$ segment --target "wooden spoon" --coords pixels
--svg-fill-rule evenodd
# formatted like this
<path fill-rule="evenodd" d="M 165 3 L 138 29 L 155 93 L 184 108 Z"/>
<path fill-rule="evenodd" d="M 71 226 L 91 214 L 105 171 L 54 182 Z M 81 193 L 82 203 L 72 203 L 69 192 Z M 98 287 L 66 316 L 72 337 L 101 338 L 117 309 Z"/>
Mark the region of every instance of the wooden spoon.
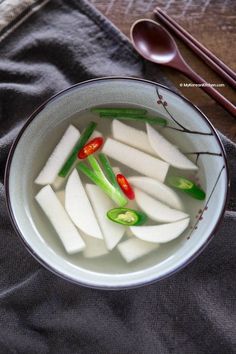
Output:
<path fill-rule="evenodd" d="M 236 115 L 236 107 L 221 94 L 211 86 L 188 65 L 180 54 L 176 43 L 172 36 L 162 27 L 153 20 L 145 19 L 140 19 L 133 23 L 130 32 L 131 40 L 136 51 L 144 58 L 154 63 L 174 68 L 180 71 L 194 82 L 198 84 L 202 84 L 201 88 L 216 101 L 235 117 Z"/>

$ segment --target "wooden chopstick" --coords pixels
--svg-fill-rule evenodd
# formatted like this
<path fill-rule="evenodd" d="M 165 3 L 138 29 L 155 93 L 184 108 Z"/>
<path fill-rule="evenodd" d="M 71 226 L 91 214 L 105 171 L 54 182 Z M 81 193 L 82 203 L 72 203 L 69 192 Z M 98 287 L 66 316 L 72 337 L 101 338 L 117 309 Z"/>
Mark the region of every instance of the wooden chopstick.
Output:
<path fill-rule="evenodd" d="M 168 15 L 158 7 L 153 10 L 155 14 L 161 22 L 162 22 L 170 29 L 187 45 L 207 64 L 218 74 L 228 82 L 232 87 L 236 88 L 236 73 L 231 69 L 211 52 L 199 42 Z"/>

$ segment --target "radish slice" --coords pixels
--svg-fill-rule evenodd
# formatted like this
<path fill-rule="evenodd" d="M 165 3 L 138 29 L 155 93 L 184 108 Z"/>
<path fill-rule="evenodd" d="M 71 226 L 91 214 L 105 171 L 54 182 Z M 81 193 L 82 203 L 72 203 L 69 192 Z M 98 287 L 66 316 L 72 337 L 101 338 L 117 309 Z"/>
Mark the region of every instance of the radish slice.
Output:
<path fill-rule="evenodd" d="M 190 221 L 190 217 L 186 219 L 167 224 L 158 225 L 150 226 L 134 226 L 130 227 L 131 230 L 136 237 L 143 240 L 148 242 L 159 243 L 165 243 L 170 241 L 176 238 L 182 234 L 184 230 L 188 227 Z"/>
<path fill-rule="evenodd" d="M 156 243 L 145 242 L 145 241 L 136 238 L 132 238 L 130 239 L 125 241 L 119 244 L 117 247 L 118 250 L 122 256 L 128 263 L 133 261 L 141 257 L 146 255 L 155 250 L 160 246 Z"/>
<path fill-rule="evenodd" d="M 70 219 L 66 212 L 62 206 L 55 193 L 52 189 L 48 184 L 47 186 L 43 187 L 35 197 L 36 200 L 41 207 L 59 236 L 64 246 L 66 251 L 70 254 L 78 252 L 84 249 L 85 244 L 78 231 Z"/>
<path fill-rule="evenodd" d="M 76 169 L 74 169 L 69 177 L 66 185 L 65 194 L 65 207 L 70 217 L 76 226 L 80 229 L 86 234 L 95 238 L 102 239 L 103 237 L 93 210 L 85 191 L 79 175 Z"/>
<path fill-rule="evenodd" d="M 63 206 L 64 208 L 65 204 L 65 191 L 63 190 L 59 190 L 61 191 L 57 191 L 56 194 L 57 197 Z"/>
<path fill-rule="evenodd" d="M 86 236 L 88 235 L 83 235 L 83 238 L 85 242 L 86 246 L 86 247 L 83 252 L 84 257 L 87 258 L 93 258 L 102 256 L 108 254 L 109 251 L 108 250 L 105 244 L 104 240 L 96 239 L 94 237 Z"/>
<path fill-rule="evenodd" d="M 83 254 L 85 258 L 93 258 L 105 255 L 106 254 L 109 252 L 105 244 L 104 240 L 96 239 L 93 237 L 88 236 L 83 233 L 84 234 L 81 234 L 85 243 L 86 247 L 83 251 Z M 56 192 L 56 194 L 58 198 L 64 207 L 65 201 L 65 191 L 63 190 Z"/>
<path fill-rule="evenodd" d="M 115 139 L 134 147 L 150 154 L 155 155 L 156 155 L 155 151 L 152 148 L 149 142 L 147 135 L 147 133 L 138 129 L 132 127 L 121 122 L 117 120 L 113 120 L 112 125 L 112 135 Z"/>
<path fill-rule="evenodd" d="M 150 125 L 146 123 L 148 137 L 149 139 L 150 144 L 158 156 L 171 165 L 177 168 L 187 170 L 196 170 L 199 168 L 191 161 L 172 144 Z"/>
<path fill-rule="evenodd" d="M 45 165 L 38 176 L 35 180 L 36 184 L 44 185 L 53 183 L 58 174 L 58 173 L 75 145 L 79 138 L 80 134 L 79 130 L 74 127 L 75 126 L 70 125 L 67 129 L 59 142 L 52 152 Z"/>
<path fill-rule="evenodd" d="M 159 180 L 163 182 L 165 178 L 169 168 L 169 164 L 134 148 L 122 143 L 110 138 L 108 138 L 105 143 L 102 150 L 106 154 L 112 158 L 124 164 L 140 173 Z"/>
<path fill-rule="evenodd" d="M 114 208 L 115 204 L 112 201 L 98 186 L 91 184 L 86 184 L 86 190 L 90 199 L 102 231 L 107 248 L 111 250 L 116 246 L 123 236 L 126 228 L 123 226 L 115 223 L 109 220 L 106 215 L 110 209 Z"/>
<path fill-rule="evenodd" d="M 160 182 L 159 181 L 148 177 L 140 176 L 135 176 L 128 178 L 128 179 L 132 186 L 139 188 L 153 197 L 168 205 L 169 206 L 178 210 L 183 210 L 183 204 L 180 198 L 176 192 L 164 184 Z"/>
<path fill-rule="evenodd" d="M 178 210 L 170 208 L 170 207 L 153 198 L 144 192 L 136 188 L 135 187 L 134 193 L 135 191 L 135 199 L 137 203 L 141 210 L 143 210 L 151 219 L 156 221 L 159 222 L 172 222 L 184 219 L 188 217 L 188 214 Z"/>

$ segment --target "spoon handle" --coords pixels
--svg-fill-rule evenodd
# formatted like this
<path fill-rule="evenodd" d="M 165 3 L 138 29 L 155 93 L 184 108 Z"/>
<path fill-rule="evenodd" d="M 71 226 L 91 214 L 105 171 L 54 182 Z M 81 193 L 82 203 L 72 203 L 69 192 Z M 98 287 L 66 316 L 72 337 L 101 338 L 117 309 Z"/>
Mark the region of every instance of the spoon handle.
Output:
<path fill-rule="evenodd" d="M 208 86 L 208 83 L 199 75 L 194 71 L 186 64 L 186 67 L 185 65 L 178 68 L 179 70 L 194 82 L 198 84 L 202 84 L 201 89 L 203 90 L 209 95 L 216 101 L 224 108 L 235 117 L 236 115 L 236 106 L 227 99 L 218 91 L 213 87 L 212 86 Z"/>
<path fill-rule="evenodd" d="M 188 32 L 182 27 L 172 18 L 164 11 L 157 7 L 154 12 L 158 18 L 162 22 L 189 47 L 208 65 L 218 74 L 228 82 L 232 87 L 236 88 L 236 73 L 217 57 L 208 49 L 204 45 L 199 42 Z"/>

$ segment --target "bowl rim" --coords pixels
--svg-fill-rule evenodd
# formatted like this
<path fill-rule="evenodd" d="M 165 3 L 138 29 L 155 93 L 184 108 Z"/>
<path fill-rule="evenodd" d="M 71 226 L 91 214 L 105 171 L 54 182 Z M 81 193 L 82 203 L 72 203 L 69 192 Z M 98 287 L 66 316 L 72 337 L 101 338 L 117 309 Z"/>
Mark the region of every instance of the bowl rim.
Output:
<path fill-rule="evenodd" d="M 9 216 L 14 229 L 23 244 L 31 255 L 45 268 L 63 279 L 75 284 L 90 288 L 105 290 L 115 290 L 130 289 L 148 285 L 167 278 L 178 272 L 184 268 L 196 258 L 200 255 L 212 239 L 219 228 L 223 218 L 229 198 L 230 182 L 230 178 L 226 152 L 223 144 L 216 129 L 204 113 L 188 99 L 181 94 L 162 84 L 153 81 L 140 78 L 124 76 L 108 76 L 88 80 L 72 85 L 58 92 L 47 99 L 34 110 L 29 116 L 13 142 L 9 151 L 6 163 L 4 176 L 5 196 L 5 200 Z M 19 141 L 23 134 L 30 124 L 44 108 L 56 98 L 63 95 L 71 90 L 93 83 L 112 80 L 129 80 L 153 85 L 164 89 L 178 96 L 194 109 L 201 116 L 212 132 L 217 141 L 222 153 L 222 157 L 224 161 L 226 174 L 226 192 L 224 198 L 224 203 L 220 214 L 214 226 L 212 231 L 208 236 L 203 244 L 195 253 L 176 268 L 158 277 L 154 278 L 149 281 L 143 281 L 141 282 L 137 280 L 135 284 L 127 285 L 97 285 L 85 283 L 70 277 L 59 271 L 51 266 L 35 252 L 25 239 L 23 234 L 19 228 L 11 205 L 9 179 L 12 160 Z"/>

